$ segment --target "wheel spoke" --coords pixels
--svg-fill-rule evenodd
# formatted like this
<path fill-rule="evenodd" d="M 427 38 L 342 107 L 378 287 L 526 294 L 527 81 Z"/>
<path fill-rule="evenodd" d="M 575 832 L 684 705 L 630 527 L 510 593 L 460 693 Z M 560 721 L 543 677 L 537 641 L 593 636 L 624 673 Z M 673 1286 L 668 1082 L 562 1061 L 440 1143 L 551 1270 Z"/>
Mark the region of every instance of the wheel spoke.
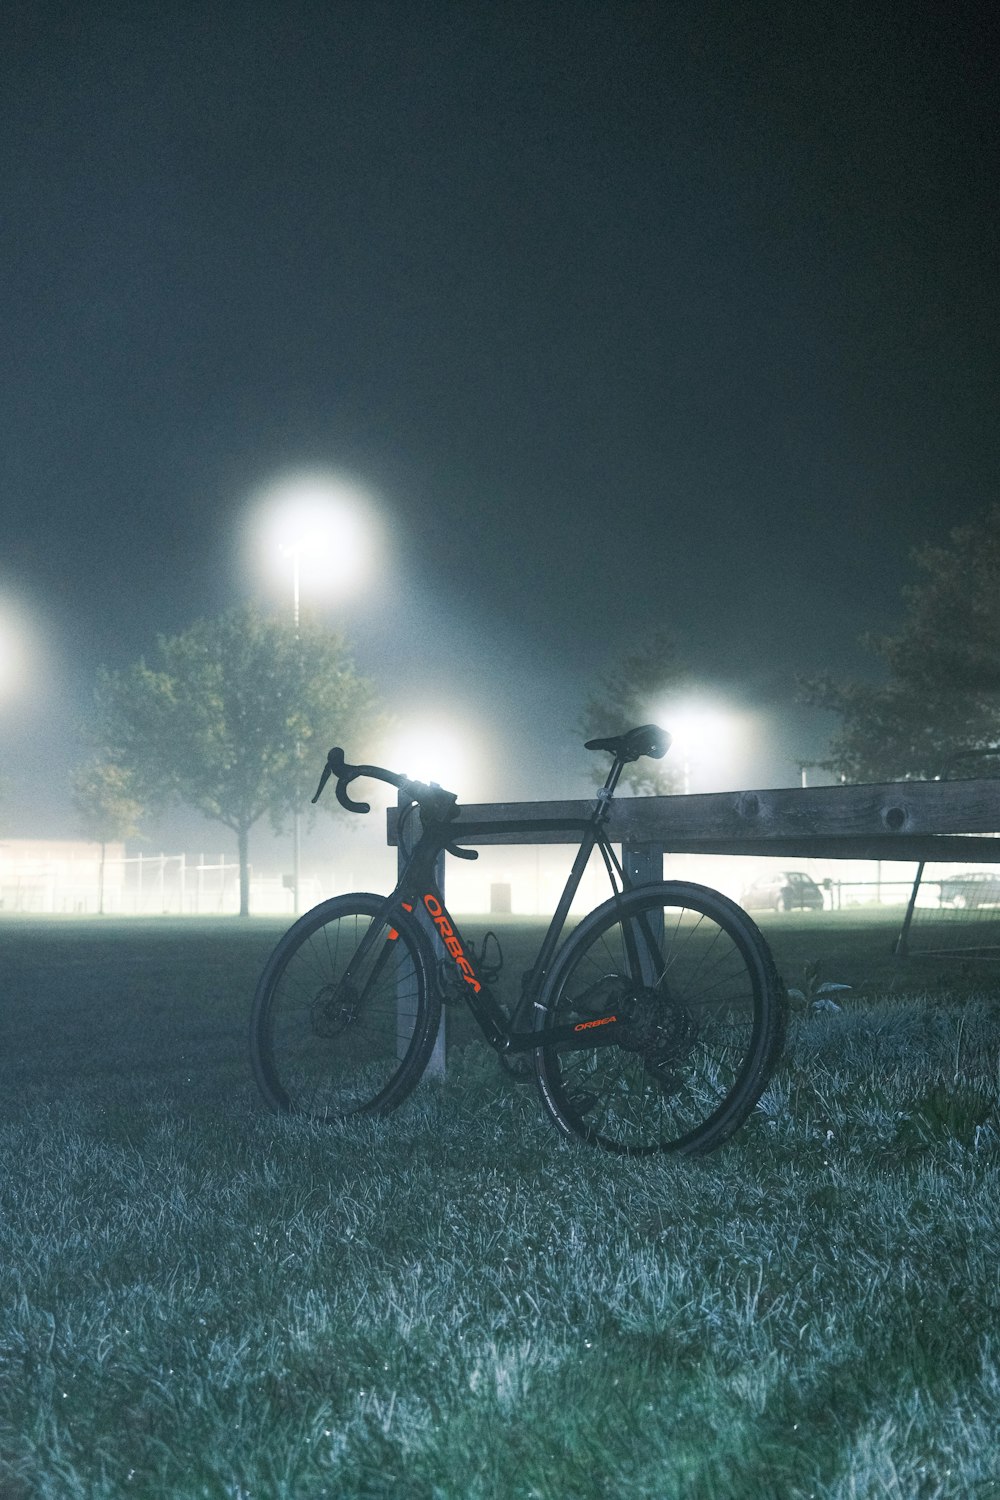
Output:
<path fill-rule="evenodd" d="M 428 994 L 418 940 L 405 925 L 390 928 L 375 898 L 356 897 L 335 899 L 299 921 L 277 947 L 263 975 L 255 1003 L 251 1042 L 255 1073 L 264 1095 L 275 1108 L 331 1120 L 357 1111 L 391 1109 L 413 1085 L 425 1065 L 436 1029 L 437 1013 Z"/>

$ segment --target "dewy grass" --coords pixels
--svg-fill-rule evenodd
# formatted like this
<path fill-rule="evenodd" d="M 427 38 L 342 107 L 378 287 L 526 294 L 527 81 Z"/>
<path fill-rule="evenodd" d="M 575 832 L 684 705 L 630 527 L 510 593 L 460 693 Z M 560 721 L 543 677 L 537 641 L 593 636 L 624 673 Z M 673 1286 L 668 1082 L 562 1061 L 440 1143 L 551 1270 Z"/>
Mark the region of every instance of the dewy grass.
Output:
<path fill-rule="evenodd" d="M 395 1115 L 327 1128 L 268 1116 L 257 1104 L 246 1067 L 246 1022 L 254 977 L 275 932 L 255 927 L 2 926 L 0 1114 L 0 1496 L 3 1500 L 382 1497 L 585 1500 L 625 1497 L 774 1500 L 1000 1496 L 998 1319 L 1000 1010 L 992 995 L 891 997 L 796 1017 L 783 1063 L 750 1122 L 721 1152 L 699 1159 L 626 1162 L 563 1141 L 544 1123 L 532 1089 L 509 1084 L 484 1048 L 453 1050 L 445 1083 L 425 1086 Z"/>

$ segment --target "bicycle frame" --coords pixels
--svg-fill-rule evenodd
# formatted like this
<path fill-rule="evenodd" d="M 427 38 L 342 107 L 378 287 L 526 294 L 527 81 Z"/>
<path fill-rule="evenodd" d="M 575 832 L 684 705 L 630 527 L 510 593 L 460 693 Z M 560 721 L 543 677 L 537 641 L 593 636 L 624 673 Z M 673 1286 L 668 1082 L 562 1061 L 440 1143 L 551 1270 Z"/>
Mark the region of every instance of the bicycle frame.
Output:
<path fill-rule="evenodd" d="M 588 819 L 537 819 L 505 825 L 510 832 L 581 831 L 581 843 L 533 967 L 524 977 L 522 991 L 510 1020 L 476 969 L 471 950 L 446 907 L 435 870 L 445 846 L 492 831 L 494 824 L 452 821 L 423 828 L 392 893 L 385 900 L 390 921 L 394 912 L 421 913 L 463 981 L 462 995 L 489 1043 L 502 1055 L 534 1051 L 540 1043 L 533 1019 L 571 907 L 595 847 L 602 853 L 614 898 L 633 888 L 604 831 L 617 774 L 612 775 L 600 794 Z M 591 1049 L 620 1041 L 616 1033 L 628 1018 L 612 1012 L 546 1032 L 545 1043 L 566 1050 Z M 641 964 L 633 933 L 625 929 L 632 973 L 639 975 Z M 658 949 L 648 932 L 643 935 L 650 952 Z"/>
<path fill-rule="evenodd" d="M 513 810 L 518 821 L 502 826 L 490 818 L 491 808 L 460 808 L 456 793 L 376 765 L 348 763 L 341 746 L 329 750 L 315 797 L 334 776 L 336 799 L 347 812 L 367 814 L 371 804 L 350 797 L 352 783 L 367 776 L 399 791 L 399 877 L 390 896 L 356 892 L 325 901 L 288 928 L 265 966 L 254 995 L 250 1057 L 261 1093 L 274 1110 L 328 1121 L 392 1110 L 411 1093 L 433 1054 L 441 1003 L 464 1001 L 484 1038 L 518 1078 L 535 1073 L 543 1106 L 562 1133 L 627 1156 L 708 1150 L 728 1137 L 756 1105 L 781 1049 L 786 1011 L 784 990 L 766 943 L 750 918 L 727 897 L 692 882 L 630 872 L 633 861 L 612 847 L 610 807 L 622 770 L 641 756 L 662 757 L 670 737 L 654 724 L 586 742 L 586 749 L 611 753 L 613 764 L 593 803 Z M 486 941 L 478 955 L 446 908 L 442 870 L 445 856 L 476 857 L 464 843 L 504 841 L 506 833 L 519 841 L 560 837 L 572 844 L 569 875 L 516 997 L 501 990 Z M 612 886 L 610 896 L 576 924 L 569 916 L 596 848 Z M 408 816 L 417 810 L 421 818 L 407 838 Z"/>

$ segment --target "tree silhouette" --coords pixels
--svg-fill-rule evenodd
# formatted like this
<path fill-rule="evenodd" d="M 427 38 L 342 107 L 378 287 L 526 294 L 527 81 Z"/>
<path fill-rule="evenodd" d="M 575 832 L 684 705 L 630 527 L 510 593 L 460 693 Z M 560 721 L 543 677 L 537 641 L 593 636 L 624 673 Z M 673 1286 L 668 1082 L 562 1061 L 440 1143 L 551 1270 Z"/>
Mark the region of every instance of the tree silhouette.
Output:
<path fill-rule="evenodd" d="M 969 524 L 953 529 L 945 546 L 924 545 L 911 555 L 923 578 L 903 590 L 904 620 L 896 635 L 863 637 L 863 643 L 884 668 L 882 683 L 839 682 L 827 676 L 803 684 L 804 701 L 835 712 L 842 722 L 832 738 L 830 758 L 822 764 L 852 782 L 935 776 L 954 753 L 994 745 L 1000 738 L 1000 505 L 995 505 Z M 974 762 L 968 762 L 967 774 L 975 774 Z"/>
<path fill-rule="evenodd" d="M 101 671 L 96 694 L 97 731 L 107 762 L 128 772 L 137 795 L 146 806 L 161 808 L 180 801 L 230 829 L 236 836 L 240 869 L 240 912 L 249 911 L 249 834 L 265 814 L 278 833 L 293 810 L 308 803 L 306 764 L 314 765 L 317 776 L 328 745 L 355 738 L 377 726 L 374 686 L 355 672 L 343 639 L 306 619 L 297 629 L 249 607 L 196 623 L 176 637 L 160 637 L 152 666 L 141 660 L 123 671 Z"/>
<path fill-rule="evenodd" d="M 645 723 L 656 722 L 665 699 L 685 684 L 686 672 L 680 663 L 675 643 L 666 631 L 658 628 L 636 652 L 624 658 L 618 668 L 603 677 L 595 693 L 588 698 L 579 721 L 579 731 L 585 739 L 616 735 Z M 666 761 L 655 761 L 645 757 L 625 767 L 620 780 L 638 794 L 664 795 L 680 790 L 681 772 L 669 762 L 669 751 Z M 590 767 L 595 781 L 602 784 L 607 770 L 607 763 L 594 761 Z"/>
<path fill-rule="evenodd" d="M 135 837 L 143 810 L 142 804 L 135 794 L 133 776 L 126 767 L 99 758 L 80 768 L 73 776 L 73 802 L 84 837 L 100 844 L 99 889 L 99 913 L 104 913 L 106 849 L 107 843 Z"/>

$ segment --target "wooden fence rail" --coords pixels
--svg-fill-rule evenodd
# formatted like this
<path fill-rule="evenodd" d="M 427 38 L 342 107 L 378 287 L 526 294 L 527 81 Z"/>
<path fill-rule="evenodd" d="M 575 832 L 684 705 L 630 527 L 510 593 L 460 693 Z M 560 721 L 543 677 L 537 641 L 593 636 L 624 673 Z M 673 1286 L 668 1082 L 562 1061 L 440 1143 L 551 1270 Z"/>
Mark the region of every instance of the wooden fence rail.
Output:
<path fill-rule="evenodd" d="M 613 803 L 608 827 L 612 841 L 634 849 L 656 846 L 674 853 L 811 857 L 909 861 L 1000 862 L 1000 840 L 981 835 L 1000 833 L 1000 779 L 979 779 L 779 789 L 650 797 L 617 797 Z M 472 845 L 538 844 L 576 842 L 575 831 L 546 828 L 549 819 L 586 820 L 594 802 L 587 800 L 462 805 L 454 827 L 455 841 Z M 398 808 L 388 809 L 388 843 L 397 844 Z"/>

